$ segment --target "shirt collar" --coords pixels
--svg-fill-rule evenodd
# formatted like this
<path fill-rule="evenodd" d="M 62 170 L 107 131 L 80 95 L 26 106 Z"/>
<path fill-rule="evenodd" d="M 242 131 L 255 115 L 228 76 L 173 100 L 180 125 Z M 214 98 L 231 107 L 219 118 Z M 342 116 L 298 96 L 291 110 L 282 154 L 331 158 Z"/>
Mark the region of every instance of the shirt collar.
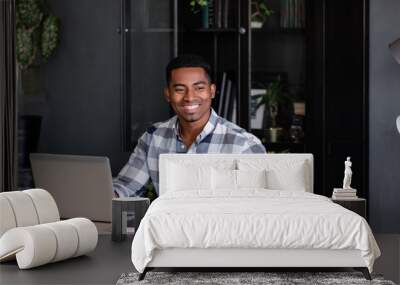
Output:
<path fill-rule="evenodd" d="M 213 132 L 217 125 L 219 118 L 219 117 L 212 107 L 211 110 L 211 114 L 208 121 L 199 135 L 196 140 L 196 142 L 199 142 L 208 135 Z M 180 130 L 179 121 L 177 116 L 174 116 L 171 121 L 171 126 L 173 129 L 174 133 L 177 138 L 181 140 L 180 134 Z"/>

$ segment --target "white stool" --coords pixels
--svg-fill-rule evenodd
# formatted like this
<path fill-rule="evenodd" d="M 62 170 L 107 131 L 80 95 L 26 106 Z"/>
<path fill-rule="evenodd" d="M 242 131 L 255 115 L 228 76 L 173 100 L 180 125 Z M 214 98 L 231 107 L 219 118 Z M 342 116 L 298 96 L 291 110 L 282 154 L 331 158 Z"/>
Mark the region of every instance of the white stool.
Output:
<path fill-rule="evenodd" d="M 24 269 L 35 267 L 48 263 L 55 262 L 85 254 L 95 249 L 98 239 L 98 234 L 97 229 L 91 221 L 85 218 L 77 218 L 61 221 L 56 203 L 50 194 L 46 191 L 42 189 L 30 189 L 24 191 L 4 192 L 0 194 L 0 262 L 16 258 L 19 268 Z"/>

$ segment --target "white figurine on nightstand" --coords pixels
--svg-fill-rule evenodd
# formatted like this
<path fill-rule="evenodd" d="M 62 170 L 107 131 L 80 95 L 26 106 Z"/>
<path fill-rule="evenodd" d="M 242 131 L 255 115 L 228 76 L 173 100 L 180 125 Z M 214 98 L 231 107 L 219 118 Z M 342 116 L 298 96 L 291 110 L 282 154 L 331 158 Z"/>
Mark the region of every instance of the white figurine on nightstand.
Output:
<path fill-rule="evenodd" d="M 352 189 L 350 185 L 351 185 L 352 173 L 352 168 L 351 170 L 352 162 L 350 161 L 350 157 L 347 157 L 347 160 L 344 162 L 345 166 L 344 176 L 343 183 L 343 189 Z"/>
<path fill-rule="evenodd" d="M 351 187 L 352 173 L 352 162 L 350 161 L 350 157 L 347 157 L 346 161 L 344 162 L 345 166 L 344 176 L 343 183 L 343 187 L 341 188 L 334 188 L 333 194 L 332 195 L 332 199 L 337 200 L 353 200 L 357 199 L 357 190 Z"/>

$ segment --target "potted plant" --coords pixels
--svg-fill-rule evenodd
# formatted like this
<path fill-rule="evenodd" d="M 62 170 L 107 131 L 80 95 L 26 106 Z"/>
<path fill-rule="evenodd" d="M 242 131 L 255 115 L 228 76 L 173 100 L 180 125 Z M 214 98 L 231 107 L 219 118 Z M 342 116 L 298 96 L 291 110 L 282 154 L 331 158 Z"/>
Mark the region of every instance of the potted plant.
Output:
<path fill-rule="evenodd" d="M 190 6 L 193 13 L 196 14 L 199 12 L 201 12 L 201 27 L 206 29 L 210 27 L 209 18 L 209 13 L 208 0 L 191 0 L 190 2 Z"/>
<path fill-rule="evenodd" d="M 16 0 L 16 55 L 18 72 L 17 75 L 17 81 L 19 89 L 19 93 L 23 93 L 26 95 L 36 95 L 42 92 L 41 83 L 40 65 L 48 60 L 48 59 L 55 51 L 58 44 L 59 36 L 59 19 L 50 13 L 45 1 L 41 0 Z"/>
<path fill-rule="evenodd" d="M 251 28 L 261 28 L 268 18 L 269 17 L 275 12 L 269 8 L 267 4 L 266 0 L 253 0 L 251 4 L 251 8 L 252 12 L 251 17 Z"/>
<path fill-rule="evenodd" d="M 50 56 L 54 53 L 58 45 L 60 24 L 58 18 L 51 14 L 44 0 L 16 0 L 16 49 L 17 71 L 17 92 L 22 102 L 22 94 L 27 95 L 36 95 L 43 92 L 40 65 L 47 61 Z M 19 154 L 19 163 L 20 172 L 25 169 L 29 169 L 29 153 L 37 151 L 38 142 L 40 133 L 41 115 L 19 115 L 18 122 L 18 138 L 20 147 Z M 20 175 L 20 185 L 24 175 Z M 21 185 L 25 187 L 30 185 Z"/>
<path fill-rule="evenodd" d="M 154 199 L 158 198 L 157 197 L 157 194 L 154 187 L 154 186 L 150 179 L 145 186 L 145 188 L 144 197 L 149 198 L 151 203 Z"/>
<path fill-rule="evenodd" d="M 42 0 L 16 0 L 16 55 L 18 66 L 21 70 L 26 70 L 33 66 L 37 66 L 46 61 L 55 51 L 58 44 L 59 36 L 59 19 L 50 13 L 46 3 Z"/>
<path fill-rule="evenodd" d="M 201 7 L 206 7 L 207 5 L 207 0 L 191 0 L 190 3 L 191 8 L 193 12 L 194 12 L 198 11 L 198 7 L 203 8 Z"/>
<path fill-rule="evenodd" d="M 277 118 L 279 110 L 279 104 L 284 103 L 288 98 L 285 91 L 284 92 L 284 87 L 280 76 L 279 76 L 267 86 L 266 91 L 257 105 L 257 110 L 260 106 L 265 105 L 268 112 L 264 112 L 265 117 L 264 121 L 265 123 L 267 114 L 269 114 L 270 120 L 270 126 L 268 129 L 267 137 L 268 136 L 270 142 L 277 142 L 282 133 L 283 129 L 277 125 Z"/>

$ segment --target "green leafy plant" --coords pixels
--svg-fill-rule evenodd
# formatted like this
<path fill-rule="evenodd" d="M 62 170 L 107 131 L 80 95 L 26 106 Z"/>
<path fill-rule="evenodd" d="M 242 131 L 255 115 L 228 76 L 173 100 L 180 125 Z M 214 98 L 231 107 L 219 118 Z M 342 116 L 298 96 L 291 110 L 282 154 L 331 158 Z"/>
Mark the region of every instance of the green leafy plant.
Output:
<path fill-rule="evenodd" d="M 59 32 L 59 22 L 58 18 L 52 15 L 49 15 L 43 22 L 42 36 L 41 47 L 42 56 L 47 60 L 54 52 L 58 44 Z"/>
<path fill-rule="evenodd" d="M 265 95 L 262 96 L 262 100 L 258 104 L 257 108 L 264 104 L 268 105 L 269 104 L 277 104 L 283 101 L 283 85 L 280 76 L 279 76 L 267 86 Z"/>
<path fill-rule="evenodd" d="M 42 60 L 46 61 L 55 51 L 57 47 L 59 39 L 60 24 L 58 18 L 50 14 L 47 6 L 44 0 L 16 0 L 16 54 L 17 60 L 21 68 L 25 69 Z"/>
<path fill-rule="evenodd" d="M 192 10 L 192 12 L 196 13 L 200 11 L 201 8 L 206 6 L 207 4 L 207 0 L 191 0 L 190 2 L 190 6 Z"/>
<path fill-rule="evenodd" d="M 269 17 L 273 14 L 274 14 L 274 11 L 269 8 L 266 1 L 264 0 L 253 0 L 251 6 L 252 4 L 252 11 L 251 20 L 256 22 L 260 22 L 264 23 L 267 19 Z"/>
<path fill-rule="evenodd" d="M 276 128 L 276 119 L 278 112 L 279 105 L 286 102 L 290 100 L 290 97 L 288 96 L 283 84 L 280 76 L 279 76 L 267 86 L 266 91 L 264 95 L 262 95 L 261 99 L 257 105 L 257 110 L 260 106 L 264 105 L 269 108 L 269 112 L 271 117 L 271 126 Z"/>
<path fill-rule="evenodd" d="M 157 197 L 157 194 L 155 190 L 155 188 L 152 182 L 150 180 L 145 186 L 145 188 L 144 197 L 149 198 L 151 203 L 154 199 L 158 198 Z"/>
<path fill-rule="evenodd" d="M 17 25 L 19 26 L 23 26 L 27 28 L 31 28 L 33 29 L 38 27 L 42 21 L 43 15 L 42 3 L 40 1 L 28 0 L 17 0 L 16 3 L 16 17 Z"/>

